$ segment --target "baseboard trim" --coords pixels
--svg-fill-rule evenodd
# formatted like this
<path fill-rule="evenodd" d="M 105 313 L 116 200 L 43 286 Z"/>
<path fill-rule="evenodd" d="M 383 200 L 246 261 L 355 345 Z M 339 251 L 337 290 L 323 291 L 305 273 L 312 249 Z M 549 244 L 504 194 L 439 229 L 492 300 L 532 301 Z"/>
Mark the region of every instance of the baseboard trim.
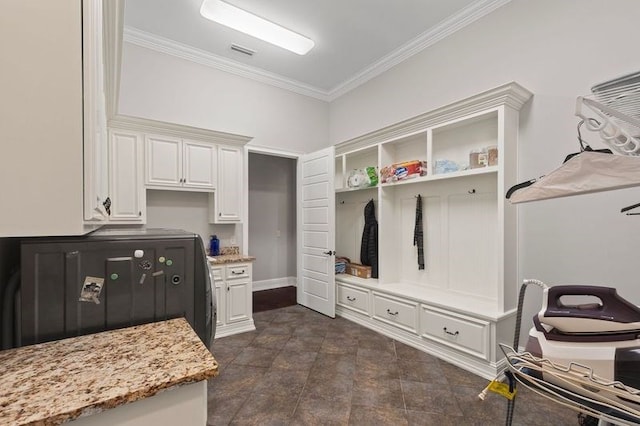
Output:
<path fill-rule="evenodd" d="M 222 325 L 218 325 L 216 328 L 216 332 L 214 338 L 215 339 L 224 337 L 245 332 L 252 331 L 256 330 L 254 322 L 252 318 L 248 319 L 240 322 Z"/>
<path fill-rule="evenodd" d="M 293 276 L 291 277 L 285 277 L 266 280 L 256 281 L 252 281 L 253 292 L 257 291 L 273 289 L 291 286 L 297 287 L 297 277 Z"/>

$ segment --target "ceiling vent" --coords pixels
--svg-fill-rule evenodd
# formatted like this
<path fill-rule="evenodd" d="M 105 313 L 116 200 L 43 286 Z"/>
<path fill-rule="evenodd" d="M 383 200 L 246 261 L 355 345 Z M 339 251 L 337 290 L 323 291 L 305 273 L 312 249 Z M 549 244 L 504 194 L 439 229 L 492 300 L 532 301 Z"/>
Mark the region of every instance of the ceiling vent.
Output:
<path fill-rule="evenodd" d="M 241 46 L 236 44 L 232 44 L 231 46 L 231 50 L 250 56 L 253 56 L 256 52 L 257 51 Z"/>

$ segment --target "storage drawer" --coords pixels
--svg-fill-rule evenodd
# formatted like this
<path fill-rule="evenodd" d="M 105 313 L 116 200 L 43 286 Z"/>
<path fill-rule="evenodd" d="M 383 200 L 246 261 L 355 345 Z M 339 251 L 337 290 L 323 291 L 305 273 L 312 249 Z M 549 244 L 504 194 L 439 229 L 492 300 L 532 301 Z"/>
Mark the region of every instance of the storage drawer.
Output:
<path fill-rule="evenodd" d="M 349 286 L 341 283 L 337 283 L 337 304 L 341 306 L 366 315 L 369 315 L 368 302 L 368 291 Z"/>
<path fill-rule="evenodd" d="M 211 268 L 214 281 L 216 286 L 220 286 L 224 280 L 223 273 L 223 268 L 221 267 L 213 267 Z"/>
<path fill-rule="evenodd" d="M 422 337 L 439 342 L 484 359 L 488 359 L 489 351 L 490 327 L 490 323 L 485 321 L 449 312 L 430 306 L 422 305 L 422 327 L 423 333 Z"/>
<path fill-rule="evenodd" d="M 250 276 L 250 264 L 234 264 L 232 265 L 226 265 L 226 279 L 247 278 Z"/>
<path fill-rule="evenodd" d="M 417 303 L 410 302 L 405 300 L 398 299 L 390 296 L 374 292 L 373 295 L 374 318 L 381 321 L 411 332 L 417 333 L 418 314 Z"/>

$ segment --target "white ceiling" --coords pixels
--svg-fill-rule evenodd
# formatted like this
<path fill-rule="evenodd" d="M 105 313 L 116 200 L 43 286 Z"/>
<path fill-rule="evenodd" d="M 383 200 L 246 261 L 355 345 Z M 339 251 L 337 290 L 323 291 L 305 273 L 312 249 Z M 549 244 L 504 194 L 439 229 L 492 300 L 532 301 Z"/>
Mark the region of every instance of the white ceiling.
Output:
<path fill-rule="evenodd" d="M 306 56 L 300 56 L 203 18 L 199 12 L 201 0 L 126 0 L 125 15 L 125 41 L 162 51 L 322 99 L 329 100 L 353 88 L 511 0 L 319 0 L 224 0 L 230 3 L 315 40 L 315 46 Z M 231 43 L 257 51 L 252 57 L 230 50 Z"/>

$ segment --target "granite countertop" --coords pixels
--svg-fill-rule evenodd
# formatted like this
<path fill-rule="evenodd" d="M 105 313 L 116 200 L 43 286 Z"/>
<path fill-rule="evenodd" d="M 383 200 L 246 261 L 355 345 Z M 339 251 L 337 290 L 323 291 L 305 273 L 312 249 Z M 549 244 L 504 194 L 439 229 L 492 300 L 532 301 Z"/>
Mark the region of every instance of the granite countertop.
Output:
<path fill-rule="evenodd" d="M 83 415 L 88 415 L 151 396 L 172 387 L 205 380 L 218 374 L 218 364 L 184 318 L 165 321 L 6 350 L 0 352 L 1 379 L 0 390 L 0 424 L 21 425 L 25 424 L 56 425 Z"/>
<path fill-rule="evenodd" d="M 250 262 L 257 260 L 255 257 L 238 254 L 234 254 L 232 255 L 208 256 L 210 263 L 214 265 L 223 264 L 233 263 Z"/>

